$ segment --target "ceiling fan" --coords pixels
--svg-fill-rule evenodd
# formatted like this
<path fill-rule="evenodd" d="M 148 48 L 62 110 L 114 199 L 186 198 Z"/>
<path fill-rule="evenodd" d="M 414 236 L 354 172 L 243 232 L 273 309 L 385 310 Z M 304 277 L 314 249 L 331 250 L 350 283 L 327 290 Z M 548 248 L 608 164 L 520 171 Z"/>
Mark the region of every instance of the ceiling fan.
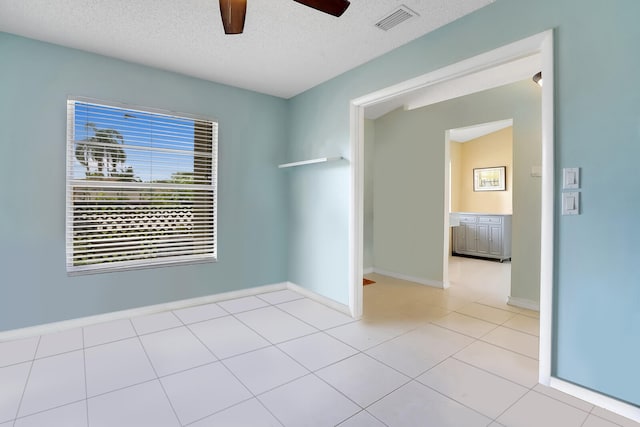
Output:
<path fill-rule="evenodd" d="M 225 34 L 239 34 L 243 32 L 246 13 L 246 8 L 247 0 L 219 0 L 221 16 L 225 32 Z M 346 0 L 293 0 L 299 3 L 331 15 L 340 17 L 350 5 L 350 1 Z"/>

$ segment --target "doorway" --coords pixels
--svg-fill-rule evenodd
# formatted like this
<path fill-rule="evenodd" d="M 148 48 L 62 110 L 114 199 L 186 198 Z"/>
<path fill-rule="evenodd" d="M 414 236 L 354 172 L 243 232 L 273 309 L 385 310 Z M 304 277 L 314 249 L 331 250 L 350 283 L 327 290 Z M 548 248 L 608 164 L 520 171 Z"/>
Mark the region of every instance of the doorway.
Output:
<path fill-rule="evenodd" d="M 483 288 L 492 295 L 490 303 L 502 305 L 508 301 L 511 294 L 512 225 L 514 184 L 513 131 L 513 118 L 450 129 L 445 132 L 445 163 L 448 169 L 444 192 L 450 221 L 449 239 L 443 243 L 450 245 L 445 261 L 447 267 L 443 272 L 444 281 L 451 286 Z M 487 182 L 489 188 L 475 188 Z M 540 269 L 536 262 L 535 268 Z"/>
<path fill-rule="evenodd" d="M 349 250 L 350 256 L 350 283 L 349 304 L 352 315 L 357 318 L 362 317 L 363 307 L 362 272 L 363 250 L 363 199 L 364 121 L 366 108 L 376 106 L 415 91 L 434 87 L 443 84 L 451 83 L 454 79 L 474 76 L 520 60 L 525 57 L 540 54 L 542 59 L 542 71 L 545 76 L 545 84 L 542 90 L 542 193 L 541 226 L 540 309 L 540 361 L 539 378 L 541 383 L 548 385 L 550 381 L 551 369 L 551 341 L 553 254 L 553 78 L 553 34 L 551 30 L 492 51 L 365 96 L 352 101 L 350 110 L 351 130 L 351 173 L 350 238 Z M 445 229 L 449 230 L 449 217 L 445 214 L 444 221 Z M 480 89 L 467 86 L 468 93 L 472 93 Z"/>

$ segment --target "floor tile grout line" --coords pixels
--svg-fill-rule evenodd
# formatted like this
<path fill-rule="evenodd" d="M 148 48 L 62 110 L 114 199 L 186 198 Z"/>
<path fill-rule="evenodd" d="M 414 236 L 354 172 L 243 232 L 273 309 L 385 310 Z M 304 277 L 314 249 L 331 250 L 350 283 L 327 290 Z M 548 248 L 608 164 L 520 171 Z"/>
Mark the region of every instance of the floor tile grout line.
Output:
<path fill-rule="evenodd" d="M 171 400 L 165 388 L 151 359 L 146 348 L 139 335 L 136 335 L 139 343 L 146 357 L 148 362 L 156 377 L 153 381 L 157 381 L 161 388 L 165 397 L 166 398 L 179 425 L 183 425 Z M 135 327 L 131 318 L 128 319 L 135 332 Z"/>
<path fill-rule="evenodd" d="M 484 334 L 479 337 L 454 329 L 448 326 L 437 323 L 436 324 L 433 320 L 432 322 L 433 324 L 440 327 L 456 333 L 464 335 L 475 340 L 479 340 L 480 338 L 485 336 L 489 333 L 501 326 L 499 325 L 492 324 L 493 327 L 494 326 L 491 330 Z M 480 319 L 473 318 L 473 319 L 478 320 Z"/>
<path fill-rule="evenodd" d="M 137 338 L 138 337 L 137 332 L 136 334 L 134 329 L 134 335 L 102 343 L 98 344 L 88 345 L 90 346 L 85 346 L 84 349 L 91 349 L 106 345 L 120 342 L 128 340 Z M 72 352 L 71 350 L 70 352 L 60 353 L 64 354 Z M 78 350 L 74 350 L 72 351 L 76 351 Z"/>
<path fill-rule="evenodd" d="M 208 351 L 217 359 L 214 363 L 220 363 L 226 370 L 232 376 L 250 393 L 252 397 L 258 400 L 256 395 L 253 392 L 223 361 L 239 356 L 243 354 L 248 354 L 253 352 L 271 347 L 277 347 L 264 337 L 257 332 L 252 330 L 249 326 L 244 324 L 241 320 L 236 318 L 236 320 L 251 330 L 268 343 L 268 345 L 239 354 L 234 355 L 223 359 L 218 357 L 213 350 L 208 347 L 200 338 L 195 332 L 190 329 L 188 325 L 184 325 L 198 341 L 207 348 Z M 260 403 L 263 407 L 264 406 L 261 401 Z M 277 349 L 284 353 L 281 349 Z M 275 413 L 271 415 L 275 417 Z M 303 366 L 304 370 L 307 368 Z M 268 408 L 264 407 L 270 412 Z M 233 316 L 235 319 L 235 315 L 230 315 Z M 208 416 L 214 415 L 213 413 Z M 300 364 L 299 362 L 296 363 Z"/>
<path fill-rule="evenodd" d="M 589 412 L 589 417 L 591 417 L 592 416 L 601 420 L 603 420 L 612 424 L 618 427 L 623 427 L 623 425 L 616 422 L 612 420 L 598 415 L 593 413 L 593 410 L 596 408 L 594 404 L 594 407 L 590 413 Z M 633 420 L 630 421 L 634 422 L 638 425 L 640 425 L 640 423 L 637 422 Z M 588 419 L 588 417 L 586 421 L 585 419 L 585 424 Z"/>
<path fill-rule="evenodd" d="M 31 374 L 36 360 L 35 357 L 37 353 L 40 343 L 42 337 L 38 335 L 38 340 L 34 351 L 29 370 L 22 392 L 16 411 L 13 421 L 12 425 L 15 426 L 15 424 L 21 409 L 29 382 L 31 378 Z"/>
<path fill-rule="evenodd" d="M 488 307 L 497 309 L 503 311 L 508 312 L 514 315 L 519 315 L 530 318 L 536 318 L 535 316 L 529 315 L 520 311 L 514 311 L 509 310 L 498 307 L 493 306 L 493 305 L 482 302 L 486 297 L 482 297 L 484 298 L 475 301 L 475 303 Z M 509 304 L 505 302 L 505 306 Z M 520 310 L 520 307 L 515 307 L 517 308 Z M 533 311 L 535 310 L 531 310 L 529 311 Z M 514 307 L 516 306 L 511 306 Z"/>
<path fill-rule="evenodd" d="M 568 406 L 574 409 L 586 414 L 586 417 L 584 421 L 585 423 L 587 417 L 588 419 L 589 413 L 581 409 L 555 398 L 539 392 L 533 389 L 539 384 L 537 384 L 532 387 L 530 387 L 528 391 L 500 414 L 496 419 L 495 419 L 497 423 L 498 418 L 502 416 L 509 410 L 528 395 L 531 393 L 534 393 L 550 399 L 555 401 L 565 406 Z"/>
<path fill-rule="evenodd" d="M 524 333 L 524 332 L 516 330 L 512 328 L 505 327 L 504 324 L 502 325 L 496 325 L 496 327 L 482 335 L 483 336 L 478 337 L 478 339 L 481 339 L 485 337 L 494 332 L 500 328 L 508 329 L 509 330 L 513 332 L 521 333 L 528 336 L 532 336 L 538 341 L 539 341 L 539 337 Z"/>
<path fill-rule="evenodd" d="M 287 339 L 282 341 L 274 342 L 266 337 L 258 331 L 252 327 L 236 315 L 232 315 L 235 319 L 272 345 L 276 345 L 280 344 L 300 338 L 315 334 L 321 331 L 317 328 L 304 322 L 307 325 L 313 327 L 314 331 L 302 335 Z M 271 306 L 274 308 L 280 310 L 276 306 Z M 282 313 L 289 314 L 281 310 Z M 241 312 L 237 314 L 242 314 Z"/>
<path fill-rule="evenodd" d="M 211 319 L 205 321 L 186 324 L 182 325 L 187 328 L 212 354 L 217 359 L 215 360 L 220 362 L 239 356 L 244 355 L 273 346 L 277 346 L 284 343 L 316 334 L 323 331 L 318 330 L 301 336 L 288 339 L 284 341 L 274 343 L 261 334 L 236 316 L 235 314 Z M 260 347 L 229 356 L 223 358 L 218 356 L 212 349 L 210 349 L 190 327 L 191 325 L 230 316 L 231 316 L 266 342 L 266 344 Z M 164 375 L 163 377 L 175 374 L 175 373 Z M 200 366 L 207 365 L 204 364 Z"/>
<path fill-rule="evenodd" d="M 75 352 L 84 350 L 84 344 L 82 347 L 64 351 L 57 353 L 52 354 L 45 356 L 37 357 L 33 360 L 36 361 L 44 360 L 58 356 L 64 355 Z"/>
<path fill-rule="evenodd" d="M 18 417 L 13 420 L 9 420 L 6 422 L 12 422 L 20 420 L 31 417 L 37 415 L 52 411 L 65 407 L 73 405 L 82 402 L 84 402 L 88 399 L 82 398 L 77 400 L 58 405 L 48 408 L 44 409 Z"/>
<path fill-rule="evenodd" d="M 159 378 L 152 378 L 137 382 L 136 383 L 120 387 L 93 395 L 88 396 L 86 400 L 89 400 L 107 395 L 113 393 L 117 392 L 142 385 L 148 383 L 154 382 L 159 380 Z M 66 404 L 60 406 L 66 406 Z M 77 402 L 71 402 L 76 403 Z"/>
<path fill-rule="evenodd" d="M 505 325 L 507 324 L 503 324 L 498 326 L 503 328 L 512 330 L 513 331 L 522 333 L 527 335 L 532 336 L 539 340 L 539 335 L 534 334 L 524 331 L 520 329 L 515 328 L 508 326 Z"/>
<path fill-rule="evenodd" d="M 38 343 L 36 343 L 36 348 L 32 357 L 27 358 L 14 363 L 10 363 L 6 365 L 0 365 L 0 369 L 11 367 L 22 364 L 32 361 L 37 360 L 37 357 L 36 357 L 40 339 L 41 337 L 39 334 L 34 336 L 21 338 L 17 339 L 13 339 L 5 341 L 0 342 L 0 344 L 10 343 L 14 343 L 27 340 L 38 338 Z"/>
<path fill-rule="evenodd" d="M 236 403 L 215 411 L 212 413 L 197 419 L 185 424 L 180 424 L 184 427 L 187 427 L 199 422 L 235 407 L 253 400 L 257 402 L 262 406 L 270 413 L 271 413 L 282 426 L 284 426 L 277 417 L 268 410 L 256 396 L 253 395 L 250 397 L 242 400 Z"/>
<path fill-rule="evenodd" d="M 335 340 L 340 343 L 349 347 L 357 352 L 363 352 L 363 350 L 361 350 L 349 343 L 343 341 L 336 337 L 332 335 L 328 332 L 330 329 L 335 329 L 336 328 L 329 328 L 329 329 L 323 330 L 322 329 L 321 333 Z M 359 320 L 355 322 L 360 322 L 360 320 Z"/>
<path fill-rule="evenodd" d="M 229 373 L 249 392 L 252 397 L 252 399 L 256 399 L 278 422 L 284 427 L 284 423 L 258 398 L 259 394 L 255 394 L 232 370 L 225 364 L 223 360 L 220 360 L 220 362 Z M 263 348 L 268 348 L 267 346 Z M 221 411 L 217 411 L 217 413 Z M 215 413 L 210 415 L 214 415 Z"/>
<path fill-rule="evenodd" d="M 390 391 L 379 398 L 364 408 L 362 408 L 366 410 L 390 395 L 402 388 L 413 382 L 417 382 L 416 379 L 411 377 L 412 376 L 405 375 L 408 379 L 408 380 L 396 388 Z"/>
<path fill-rule="evenodd" d="M 589 418 L 590 418 L 591 414 L 589 413 L 587 413 L 587 416 L 581 424 L 580 427 L 584 427 L 584 426 Z"/>
<path fill-rule="evenodd" d="M 254 397 L 257 402 L 269 413 L 271 414 L 282 427 L 285 427 L 285 425 L 283 421 L 269 408 L 264 404 L 264 402 L 257 397 Z"/>
<path fill-rule="evenodd" d="M 503 379 L 520 386 L 526 389 L 531 390 L 535 385 L 533 387 L 525 385 L 514 380 L 493 372 L 489 370 L 482 367 L 476 365 L 470 362 L 460 359 L 456 357 L 457 352 L 456 354 L 455 354 L 449 357 L 456 360 L 456 361 L 464 363 L 475 368 Z"/>
<path fill-rule="evenodd" d="M 257 294 L 249 296 L 220 301 L 216 303 L 222 308 L 230 314 L 236 314 L 253 311 L 273 305 L 272 304 L 259 298 Z M 221 305 L 221 303 L 235 301 L 246 298 L 256 298 L 260 302 L 266 304 L 262 306 L 249 308 L 247 309 L 242 309 L 238 311 L 232 311 L 228 309 Z"/>
<path fill-rule="evenodd" d="M 283 289 L 293 293 L 294 293 L 300 297 L 296 298 L 282 301 L 275 303 L 267 300 L 262 297 L 261 296 L 261 295 L 265 295 L 270 293 L 279 292 L 283 291 L 284 290 L 278 291 L 268 292 L 254 295 L 258 298 L 266 302 L 271 305 L 275 305 L 288 302 L 294 301 L 296 300 L 305 298 L 304 296 L 294 291 L 287 289 Z"/>
<path fill-rule="evenodd" d="M 356 351 L 355 353 L 341 358 L 326 365 L 324 365 L 316 369 L 310 369 L 303 365 L 304 367 L 312 373 L 315 373 L 321 370 L 335 365 L 348 359 L 356 356 L 359 354 L 365 354 L 365 353 L 353 347 L 348 346 Z M 298 363 L 302 365 L 302 362 L 299 361 L 279 346 L 283 343 L 274 345 L 275 346 L 295 360 Z M 332 338 L 330 334 L 325 334 Z M 341 344 L 348 345 L 341 342 Z M 305 337 L 300 337 L 303 338 Z"/>
<path fill-rule="evenodd" d="M 261 393 L 257 396 L 258 398 L 268 393 L 290 384 L 303 378 L 307 377 L 312 376 L 319 380 L 351 402 L 361 410 L 357 411 L 360 412 L 366 409 L 333 385 L 325 380 L 314 372 L 308 372 L 308 373 L 295 379 L 288 381 L 269 390 L 265 391 Z M 342 423 L 348 419 L 349 417 L 338 422 Z"/>
<path fill-rule="evenodd" d="M 283 383 L 266 390 L 259 393 L 255 393 L 232 371 L 230 367 L 225 364 L 224 361 L 220 361 L 221 363 L 227 370 L 242 386 L 246 388 L 249 393 L 255 398 L 259 398 L 259 396 L 277 388 L 290 383 L 311 373 L 305 368 L 306 373 L 293 379 L 291 379 Z"/>
<path fill-rule="evenodd" d="M 538 366 L 539 366 L 539 360 L 530 356 L 508 348 L 501 346 L 497 344 L 486 341 L 481 338 L 476 338 L 474 342 L 465 347 L 465 348 L 470 346 L 472 344 L 477 343 L 481 343 L 493 346 L 502 350 L 508 351 L 514 354 L 525 357 L 534 361 L 535 361 Z M 463 349 L 453 354 L 454 355 L 460 352 L 465 349 Z"/>
<path fill-rule="evenodd" d="M 362 349 L 355 347 L 358 351 L 363 352 L 363 353 L 377 347 L 401 336 L 405 334 L 403 333 L 400 335 L 395 335 L 391 337 L 369 347 L 364 348 Z M 338 337 L 332 335 L 328 332 L 325 332 L 337 340 L 344 344 L 349 345 L 353 347 L 352 345 Z M 332 329 L 328 329 L 325 331 L 329 331 Z M 334 329 L 338 329 L 336 328 L 331 328 Z M 409 332 L 411 331 L 406 331 Z"/>
<path fill-rule="evenodd" d="M 392 366 L 386 362 L 377 358 L 373 355 L 366 353 L 366 351 L 362 351 L 361 353 L 366 356 L 385 366 L 410 379 L 411 380 L 415 379 L 416 377 L 401 371 L 397 368 L 393 366 Z M 422 375 L 422 372 L 418 375 L 418 376 Z M 356 355 L 352 356 L 353 357 Z"/>
<path fill-rule="evenodd" d="M 338 425 L 338 427 L 344 423 L 363 413 L 366 413 L 386 427 L 390 427 L 389 426 L 366 409 L 362 409 L 362 410 L 354 414 L 348 418 L 342 421 Z"/>
<path fill-rule="evenodd" d="M 527 390 L 531 390 L 536 386 L 530 387 L 526 386 L 513 380 L 500 375 L 483 368 L 477 366 L 473 364 L 463 360 L 456 358 L 454 354 L 448 358 L 473 368 L 500 379 L 523 388 Z"/>
<path fill-rule="evenodd" d="M 150 315 L 136 316 L 129 318 L 133 326 L 136 335 L 140 337 L 169 330 L 174 329 L 185 326 L 181 319 L 171 310 L 166 310 L 160 312 L 154 313 Z M 163 313 L 167 313 L 173 316 L 173 318 L 181 324 L 174 326 L 164 327 L 160 329 L 149 331 L 151 332 L 140 332 L 133 321 L 135 319 L 143 318 L 160 314 L 165 314 Z"/>
<path fill-rule="evenodd" d="M 277 305 L 258 297 L 260 294 L 228 299 L 207 303 L 196 305 L 189 307 L 185 307 L 180 309 L 170 310 L 166 310 L 172 313 L 176 317 L 185 325 L 205 322 L 211 320 L 218 318 L 227 316 L 232 315 L 254 311 L 271 306 Z M 210 305 L 215 305 L 222 309 L 226 314 L 222 316 L 219 316 L 208 319 L 201 320 L 194 322 L 185 322 L 174 312 L 177 311 L 184 310 L 195 307 L 204 306 L 208 306 Z M 233 301 L 244 298 L 254 297 L 258 298 L 262 301 L 268 306 L 256 307 L 250 309 L 233 312 L 227 309 L 219 303 Z M 306 297 L 302 296 L 292 301 L 305 298 Z M 283 301 L 282 303 L 289 302 L 291 301 Z"/>
<path fill-rule="evenodd" d="M 528 388 L 530 389 L 526 392 L 510 405 L 506 408 L 496 417 L 494 419 L 495 422 L 499 423 L 499 418 L 501 417 L 519 402 L 529 393 L 532 391 L 532 388 Z"/>
<path fill-rule="evenodd" d="M 385 363 L 363 352 L 358 352 L 358 353 L 331 364 L 324 367 L 311 372 L 313 374 L 321 380 L 351 401 L 364 410 L 378 401 L 382 399 L 395 391 L 411 382 L 412 378 L 408 375 Z M 318 372 L 322 370 L 338 364 L 339 363 L 357 356 L 362 355 L 371 359 L 392 370 L 401 375 L 408 380 L 395 388 L 391 391 L 387 393 L 382 397 L 376 400 L 370 404 L 365 406 L 361 406 L 361 405 L 339 390 L 332 384 L 320 376 Z M 344 422 L 344 420 L 340 422 Z"/>
<path fill-rule="evenodd" d="M 391 337 L 371 346 L 361 350 L 360 351 L 364 352 L 369 351 L 375 348 L 415 331 L 429 324 L 433 324 L 435 326 L 441 327 L 441 326 L 434 324 L 430 321 L 421 322 L 417 325 L 413 325 L 410 329 L 404 330 L 399 334 Z M 335 329 L 348 325 L 360 322 L 363 320 L 361 319 L 344 325 L 340 325 L 335 327 L 326 329 L 325 331 L 329 331 Z M 329 334 L 340 341 L 350 346 L 350 344 L 344 341 L 339 338 Z"/>
<path fill-rule="evenodd" d="M 214 357 L 216 362 L 221 361 L 221 358 L 202 340 L 190 327 L 190 325 L 185 325 L 184 327 L 188 330 L 191 335 L 206 348 L 209 353 Z"/>
<path fill-rule="evenodd" d="M 498 323 L 495 321 L 489 320 L 486 318 L 479 317 L 479 316 L 455 310 L 452 311 L 452 312 L 479 320 L 496 325 L 497 326 L 501 326 L 510 319 L 504 320 L 506 321 Z M 500 310 L 498 309 L 496 308 L 496 310 Z"/>
<path fill-rule="evenodd" d="M 182 427 L 187 427 L 194 424 L 204 420 L 228 409 L 234 408 L 234 407 L 252 400 L 252 399 L 256 399 L 253 396 L 246 399 L 244 399 L 234 404 L 216 411 L 212 413 L 199 418 L 194 420 L 187 423 L 181 424 Z"/>
<path fill-rule="evenodd" d="M 481 338 L 477 340 L 487 344 L 493 345 L 504 350 L 508 350 L 514 353 L 527 357 L 536 361 L 539 366 L 539 361 L 536 356 L 536 358 L 535 358 L 528 354 L 522 353 L 524 352 L 517 351 L 511 348 L 506 347 L 502 345 L 487 341 Z"/>
<path fill-rule="evenodd" d="M 465 403 L 461 402 L 454 398 L 440 391 L 435 388 L 421 382 L 416 379 L 413 380 L 421 385 L 422 385 L 437 393 L 445 398 L 454 402 L 490 420 L 490 425 L 492 422 L 496 422 L 497 418 L 493 418 L 492 416 L 485 414 L 474 408 L 470 406 Z"/>
<path fill-rule="evenodd" d="M 141 333 L 137 332 L 137 336 L 139 337 L 143 337 L 168 331 L 181 328 L 181 327 L 185 327 L 187 325 L 181 324 L 180 325 L 168 327 L 166 328 L 156 330 L 151 332 L 147 332 Z"/>
<path fill-rule="evenodd" d="M 243 311 L 229 314 L 246 327 L 251 330 L 268 343 L 268 344 L 262 347 L 254 349 L 241 353 L 230 356 L 225 358 L 221 358 L 216 355 L 215 352 L 206 345 L 189 326 L 200 322 L 196 322 L 185 324 L 180 318 L 179 320 L 183 322 L 183 324 L 201 343 L 217 360 L 213 362 L 206 364 L 198 366 L 198 367 L 205 366 L 210 364 L 219 363 L 224 366 L 227 371 L 242 384 L 245 389 L 252 395 L 252 398 L 246 400 L 256 399 L 265 409 L 271 413 L 271 411 L 258 399 L 258 395 L 255 395 L 236 375 L 223 361 L 239 356 L 251 353 L 256 351 L 265 349 L 269 347 L 274 347 L 284 354 L 290 358 L 304 369 L 310 373 L 310 370 L 308 369 L 277 346 L 278 343 L 273 343 L 265 337 L 245 323 L 240 319 L 237 318 L 236 314 L 245 313 L 252 310 Z M 205 418 L 212 416 L 219 412 L 223 411 L 239 404 L 243 402 L 239 402 L 235 405 L 231 405 L 230 407 L 222 409 L 206 416 Z M 197 368 L 196 366 L 191 368 L 187 369 L 180 372 L 183 372 Z M 168 374 L 164 377 L 177 374 L 178 372 Z M 266 301 L 270 306 L 274 306 L 270 302 Z M 272 414 L 280 423 L 280 420 L 272 413 Z M 267 307 L 259 307 L 254 309 L 255 310 Z M 204 321 L 213 320 L 215 319 L 209 319 Z M 221 317 L 227 317 L 226 315 Z M 295 379 L 299 379 L 299 377 Z M 197 420 L 193 422 L 197 422 Z"/>
<path fill-rule="evenodd" d="M 587 411 L 574 405 L 570 403 L 568 403 L 562 400 L 544 393 L 535 389 L 540 383 L 537 384 L 530 388 L 530 392 L 532 392 L 547 398 L 549 398 L 564 405 L 586 413 L 588 417 L 591 413 L 591 410 Z"/>
<path fill-rule="evenodd" d="M 293 314 L 288 312 L 279 306 L 282 304 L 272 306 L 300 321 L 318 330 L 318 331 L 322 331 L 330 329 L 337 327 L 344 326 L 344 325 L 357 322 L 358 320 L 351 318 L 351 320 L 347 322 L 340 324 L 324 328 L 321 328 Z M 331 308 L 324 306 L 327 308 L 345 316 L 350 317 L 345 314 Z M 305 297 L 304 299 L 314 302 L 316 302 L 310 299 Z M 298 299 L 294 301 L 299 301 Z"/>

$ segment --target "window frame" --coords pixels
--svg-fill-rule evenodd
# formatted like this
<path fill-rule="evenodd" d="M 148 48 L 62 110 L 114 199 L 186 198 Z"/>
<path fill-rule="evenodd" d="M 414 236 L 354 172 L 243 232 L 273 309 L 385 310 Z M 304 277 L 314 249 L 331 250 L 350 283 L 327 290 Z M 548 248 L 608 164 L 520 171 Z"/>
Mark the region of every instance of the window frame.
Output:
<path fill-rule="evenodd" d="M 127 104 L 78 96 L 69 96 L 66 103 L 67 107 L 66 163 L 65 184 L 65 239 L 66 243 L 65 256 L 67 275 L 71 276 L 174 266 L 217 262 L 218 256 L 218 131 L 218 120 L 206 116 Z M 119 262 L 104 262 L 82 265 L 74 265 L 74 215 L 75 209 L 73 197 L 74 188 L 81 187 L 76 183 L 78 179 L 74 177 L 76 138 L 75 140 L 76 117 L 75 105 L 79 103 L 117 110 L 123 110 L 124 114 L 141 114 L 158 117 L 162 116 L 184 120 L 191 120 L 195 122 L 204 122 L 211 126 L 211 152 L 210 171 L 211 181 L 205 184 L 172 184 L 170 189 L 189 189 L 198 191 L 211 190 L 211 202 L 205 204 L 212 217 L 210 228 L 212 252 L 204 254 L 192 255 L 187 258 L 183 255 L 140 258 L 135 260 L 127 260 Z M 85 180 L 84 187 L 112 189 L 135 188 L 147 191 L 169 189 L 169 187 L 151 182 L 132 183 Z M 194 163 L 196 158 L 196 132 L 194 128 Z M 87 185 L 87 182 L 95 182 L 97 185 Z M 145 206 L 153 206 L 150 202 Z M 183 198 L 180 202 L 185 203 Z"/>

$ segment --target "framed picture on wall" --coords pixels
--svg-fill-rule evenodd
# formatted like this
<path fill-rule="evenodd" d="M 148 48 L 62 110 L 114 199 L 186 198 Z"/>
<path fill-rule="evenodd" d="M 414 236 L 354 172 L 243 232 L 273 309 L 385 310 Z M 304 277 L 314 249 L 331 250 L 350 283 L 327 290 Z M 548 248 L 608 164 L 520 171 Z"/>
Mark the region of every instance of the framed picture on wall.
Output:
<path fill-rule="evenodd" d="M 501 167 L 479 168 L 475 168 L 473 171 L 474 187 L 474 191 L 506 191 L 506 182 L 505 178 L 506 174 L 506 166 L 499 166 Z"/>

